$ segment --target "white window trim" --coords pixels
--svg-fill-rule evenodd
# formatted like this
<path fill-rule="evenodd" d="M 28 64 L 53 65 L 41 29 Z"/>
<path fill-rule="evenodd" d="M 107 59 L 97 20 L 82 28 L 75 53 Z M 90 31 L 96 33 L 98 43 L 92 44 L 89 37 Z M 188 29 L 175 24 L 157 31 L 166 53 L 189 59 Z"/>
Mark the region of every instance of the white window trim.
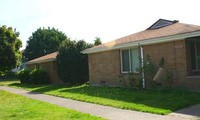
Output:
<path fill-rule="evenodd" d="M 133 49 L 138 49 L 138 45 L 137 47 L 132 47 L 120 49 L 120 61 L 121 73 L 131 73 L 132 71 L 131 70 L 131 55 L 130 54 L 131 54 L 130 50 Z M 123 71 L 123 67 L 122 58 L 122 51 L 124 50 L 129 50 L 129 69 L 131 71 Z M 140 73 L 138 72 L 132 72 L 134 73 Z M 139 58 L 138 57 L 138 59 L 139 59 Z"/>
<path fill-rule="evenodd" d="M 198 66 L 199 66 L 198 60 L 197 55 L 198 57 L 197 52 L 197 44 L 198 43 L 194 42 L 195 52 L 195 56 L 196 60 L 195 58 L 196 65 L 195 65 L 196 67 L 197 68 L 192 71 L 199 71 L 200 70 Z"/>

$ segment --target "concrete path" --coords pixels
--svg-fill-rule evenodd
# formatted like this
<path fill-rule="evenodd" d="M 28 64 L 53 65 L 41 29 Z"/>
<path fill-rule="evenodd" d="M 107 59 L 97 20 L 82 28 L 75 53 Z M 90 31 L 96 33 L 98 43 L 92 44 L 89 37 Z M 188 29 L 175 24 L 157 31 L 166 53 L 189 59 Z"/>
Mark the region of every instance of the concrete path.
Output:
<path fill-rule="evenodd" d="M 176 117 L 181 116 L 187 118 L 193 118 L 194 116 L 199 117 L 199 120 L 200 120 L 200 104 L 199 104 L 197 105 L 196 105 L 186 108 L 176 111 L 175 112 L 170 114 L 172 116 L 178 116 Z"/>
<path fill-rule="evenodd" d="M 126 110 L 116 108 L 105 106 L 89 103 L 77 101 L 69 99 L 62 98 L 53 96 L 36 93 L 31 92 L 24 90 L 13 88 L 12 88 L 5 86 L 0 86 L 0 90 L 2 90 L 28 97 L 34 99 L 46 102 L 60 106 L 76 110 L 84 113 L 88 113 L 97 116 L 99 116 L 106 119 L 113 120 L 194 120 L 198 118 L 196 117 L 200 117 L 199 112 L 200 114 L 200 105 L 192 107 L 188 109 L 181 110 L 171 114 L 167 115 L 159 115 L 147 113 L 139 112 L 138 111 Z"/>

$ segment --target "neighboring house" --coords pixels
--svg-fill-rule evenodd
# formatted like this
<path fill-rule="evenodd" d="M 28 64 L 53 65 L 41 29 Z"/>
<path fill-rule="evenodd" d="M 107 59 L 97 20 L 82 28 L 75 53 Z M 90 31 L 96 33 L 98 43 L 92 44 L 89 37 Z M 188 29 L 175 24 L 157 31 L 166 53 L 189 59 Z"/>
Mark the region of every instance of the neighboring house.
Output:
<path fill-rule="evenodd" d="M 53 52 L 55 53 L 48 54 L 32 60 L 25 63 L 29 69 L 41 68 L 41 69 L 45 70 L 48 74 L 50 78 L 51 83 L 62 83 L 59 78 L 57 72 L 56 59 L 56 55 L 57 57 L 58 52 Z"/>
<path fill-rule="evenodd" d="M 141 67 L 142 62 L 142 58 L 146 58 L 147 55 L 149 55 L 153 62 L 158 65 L 161 58 L 164 57 L 167 69 L 172 71 L 174 80 L 173 82 L 173 86 L 178 86 L 196 89 L 200 89 L 200 26 L 193 25 L 189 24 L 180 23 L 177 21 L 172 21 L 160 19 L 147 29 L 143 31 L 124 37 L 117 39 L 113 41 L 90 48 L 81 52 L 88 54 L 89 70 L 89 78 L 91 84 L 103 84 L 111 86 L 119 86 L 119 75 L 127 75 L 127 73 L 133 72 L 137 75 L 142 75 L 137 73 L 137 68 Z M 147 87 L 149 86 L 149 80 L 144 80 Z"/>
<path fill-rule="evenodd" d="M 26 69 L 26 67 L 25 63 L 21 61 L 19 66 L 18 67 L 11 70 L 11 71 L 16 73 L 22 69 Z"/>

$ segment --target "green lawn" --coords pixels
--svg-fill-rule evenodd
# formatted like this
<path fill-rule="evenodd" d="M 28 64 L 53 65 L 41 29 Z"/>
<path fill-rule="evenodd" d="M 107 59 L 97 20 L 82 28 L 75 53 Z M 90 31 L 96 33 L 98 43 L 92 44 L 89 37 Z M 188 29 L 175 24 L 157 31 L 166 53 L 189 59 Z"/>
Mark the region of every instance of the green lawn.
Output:
<path fill-rule="evenodd" d="M 101 118 L 78 112 L 74 110 L 67 109 L 51 104 L 35 100 L 18 95 L 12 94 L 8 92 L 2 91 L 0 89 L 0 119 L 3 120 L 100 120 Z"/>
<path fill-rule="evenodd" d="M 45 86 L 28 85 L 20 84 L 19 82 L 15 82 L 11 81 L 13 82 L 0 82 L 0 85 L 7 85 L 9 86 L 22 88 L 34 92 L 38 92 L 46 94 L 58 96 L 66 98 L 69 98 L 81 101 L 83 101 L 100 104 L 103 105 L 111 106 L 119 108 L 135 110 L 140 111 L 153 113 L 160 114 L 167 114 L 179 109 L 190 106 L 195 104 L 200 103 L 200 93 L 187 91 L 178 89 L 162 89 L 142 90 L 138 90 L 123 88 L 100 87 L 96 87 L 85 85 L 80 86 L 76 87 L 72 87 L 61 85 L 43 85 Z"/>

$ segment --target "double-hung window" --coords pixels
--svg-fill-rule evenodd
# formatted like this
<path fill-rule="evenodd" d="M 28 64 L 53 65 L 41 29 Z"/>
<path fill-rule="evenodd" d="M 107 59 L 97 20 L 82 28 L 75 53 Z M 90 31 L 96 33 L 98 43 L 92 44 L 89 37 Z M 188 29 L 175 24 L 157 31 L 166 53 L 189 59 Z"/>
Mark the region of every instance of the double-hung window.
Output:
<path fill-rule="evenodd" d="M 122 73 L 126 73 L 133 72 L 135 73 L 138 72 L 139 64 L 139 59 L 138 48 L 132 48 L 134 49 L 129 49 L 121 50 L 121 69 Z"/>

